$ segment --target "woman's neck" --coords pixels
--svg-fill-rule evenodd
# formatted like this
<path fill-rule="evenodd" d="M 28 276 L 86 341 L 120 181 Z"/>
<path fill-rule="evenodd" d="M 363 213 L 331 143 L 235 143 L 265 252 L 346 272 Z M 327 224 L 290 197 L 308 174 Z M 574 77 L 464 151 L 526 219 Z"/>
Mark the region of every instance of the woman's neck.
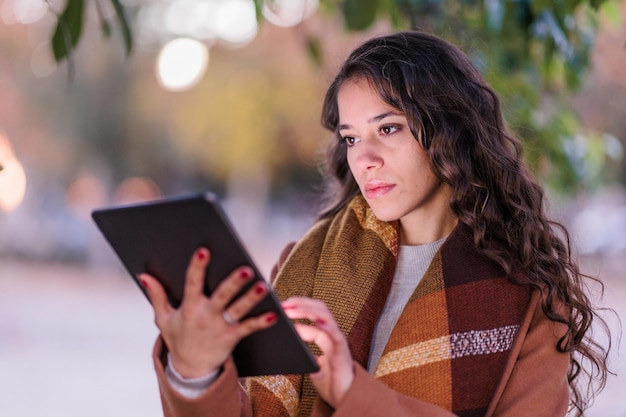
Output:
<path fill-rule="evenodd" d="M 451 211 L 447 210 L 438 215 L 430 218 L 414 219 L 401 219 L 399 232 L 400 244 L 405 245 L 419 245 L 433 242 L 448 236 L 456 226 L 458 222 L 458 218 L 453 215 Z"/>

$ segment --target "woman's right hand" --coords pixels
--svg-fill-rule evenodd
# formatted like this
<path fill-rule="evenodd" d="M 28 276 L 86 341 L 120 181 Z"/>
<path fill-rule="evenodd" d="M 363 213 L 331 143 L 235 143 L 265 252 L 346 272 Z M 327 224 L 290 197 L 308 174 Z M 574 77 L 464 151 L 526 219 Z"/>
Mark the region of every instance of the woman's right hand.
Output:
<path fill-rule="evenodd" d="M 253 270 L 248 267 L 241 267 L 232 272 L 215 290 L 209 298 L 204 293 L 205 271 L 210 259 L 210 252 L 205 248 L 199 248 L 194 254 L 188 266 L 182 302 L 176 310 L 169 304 L 167 296 L 161 284 L 153 277 L 145 272 L 137 277 L 145 288 L 154 310 L 156 324 L 169 351 L 173 367 L 185 378 L 193 378 L 207 375 L 221 367 L 239 341 L 254 332 L 269 327 L 275 323 L 278 317 L 275 313 L 270 312 L 240 321 L 269 291 L 266 283 L 259 281 L 227 308 L 228 303 L 253 276 Z M 225 317 L 233 318 L 230 324 Z"/>

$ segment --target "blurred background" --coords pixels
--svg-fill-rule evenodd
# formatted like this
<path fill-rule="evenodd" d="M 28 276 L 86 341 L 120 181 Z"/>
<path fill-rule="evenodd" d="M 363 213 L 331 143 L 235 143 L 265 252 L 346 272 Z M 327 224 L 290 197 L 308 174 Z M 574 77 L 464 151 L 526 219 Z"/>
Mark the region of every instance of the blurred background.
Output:
<path fill-rule="evenodd" d="M 575 252 L 584 271 L 599 278 L 606 286 L 603 299 L 597 286 L 590 288 L 600 303 L 616 311 L 605 315 L 614 333 L 611 363 L 615 373 L 588 415 L 626 417 L 626 360 L 618 339 L 620 317 L 626 317 L 626 162 L 623 155 L 626 142 L 626 1 L 615 0 L 554 2 L 517 0 L 453 1 L 419 0 L 0 0 L 0 335 L 0 411 L 7 417 L 137 416 L 162 414 L 149 352 L 157 335 L 150 307 L 91 222 L 93 208 L 211 190 L 217 193 L 256 263 L 267 275 L 284 244 L 301 236 L 315 218 L 320 159 L 331 136 L 319 124 L 323 95 L 339 64 L 359 42 L 374 35 L 415 26 L 433 32 L 461 46 L 501 96 L 505 115 L 512 129 L 523 139 L 527 161 L 548 189 L 550 213 L 570 228 Z"/>

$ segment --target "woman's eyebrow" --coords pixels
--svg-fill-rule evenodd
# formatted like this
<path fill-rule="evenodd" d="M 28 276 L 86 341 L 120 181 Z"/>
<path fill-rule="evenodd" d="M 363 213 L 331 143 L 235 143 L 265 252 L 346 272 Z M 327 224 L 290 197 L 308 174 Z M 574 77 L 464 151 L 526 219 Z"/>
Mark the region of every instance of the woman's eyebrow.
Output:
<path fill-rule="evenodd" d="M 396 111 L 390 111 L 383 113 L 373 117 L 367 120 L 367 123 L 371 123 L 378 122 L 389 116 L 401 116 L 404 114 L 403 113 Z M 348 124 L 341 124 L 337 127 L 339 131 L 347 129 L 350 129 L 352 126 Z"/>

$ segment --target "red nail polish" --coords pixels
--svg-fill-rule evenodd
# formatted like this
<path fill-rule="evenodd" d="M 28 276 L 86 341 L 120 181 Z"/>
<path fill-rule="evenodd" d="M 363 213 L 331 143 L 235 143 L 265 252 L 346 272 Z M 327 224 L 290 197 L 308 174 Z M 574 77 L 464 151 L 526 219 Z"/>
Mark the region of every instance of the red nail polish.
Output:
<path fill-rule="evenodd" d="M 139 281 L 141 285 L 145 288 L 147 287 L 147 281 L 145 279 L 141 278 L 139 278 Z"/>
<path fill-rule="evenodd" d="M 203 249 L 199 249 L 197 253 L 197 256 L 199 260 L 205 260 L 207 257 L 208 256 L 205 250 Z"/>
<path fill-rule="evenodd" d="M 266 321 L 267 323 L 271 323 L 275 322 L 278 318 L 277 314 L 272 312 L 271 313 L 270 312 L 266 318 Z"/>
<path fill-rule="evenodd" d="M 247 269 L 242 269 L 240 272 L 240 278 L 245 279 L 247 279 L 251 277 L 252 275 L 252 273 Z"/>
<path fill-rule="evenodd" d="M 254 289 L 254 292 L 259 295 L 265 292 L 266 290 L 264 285 L 260 283 L 256 285 Z"/>
<path fill-rule="evenodd" d="M 322 325 L 326 324 L 326 321 L 320 318 L 319 318 L 315 320 L 316 323 Z"/>

